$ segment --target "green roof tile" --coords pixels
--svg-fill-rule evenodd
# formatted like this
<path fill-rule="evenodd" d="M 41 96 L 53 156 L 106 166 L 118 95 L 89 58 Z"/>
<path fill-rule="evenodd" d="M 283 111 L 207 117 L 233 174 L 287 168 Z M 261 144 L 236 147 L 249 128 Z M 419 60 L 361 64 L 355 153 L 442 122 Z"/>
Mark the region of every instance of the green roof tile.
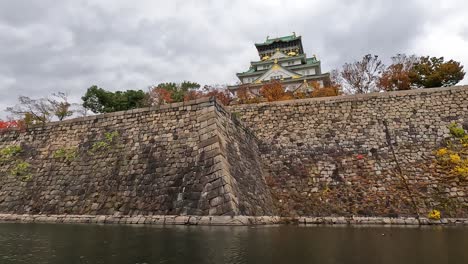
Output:
<path fill-rule="evenodd" d="M 256 72 L 254 71 L 256 70 L 252 67 L 250 67 L 248 71 L 247 69 L 247 71 L 238 73 L 239 74 L 243 74 Z"/>
<path fill-rule="evenodd" d="M 318 62 L 319 61 L 315 58 L 317 57 L 313 57 L 311 58 L 307 58 L 306 60 L 306 64 L 314 64 Z"/>
<path fill-rule="evenodd" d="M 261 43 L 257 43 L 254 45 L 258 46 L 267 45 L 271 44 L 275 42 L 281 41 L 286 42 L 292 41 L 300 38 L 300 36 L 292 35 L 288 35 L 290 36 L 285 36 L 277 38 L 270 39 L 268 38 L 265 42 Z"/>

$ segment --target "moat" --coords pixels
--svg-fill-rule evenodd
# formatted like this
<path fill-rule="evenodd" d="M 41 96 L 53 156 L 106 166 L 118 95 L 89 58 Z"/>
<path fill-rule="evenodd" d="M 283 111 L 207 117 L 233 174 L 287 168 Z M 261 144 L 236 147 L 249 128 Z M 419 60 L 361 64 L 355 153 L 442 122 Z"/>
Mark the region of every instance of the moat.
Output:
<path fill-rule="evenodd" d="M 0 228 L 0 263 L 71 263 L 248 263 L 400 263 L 464 263 L 468 257 L 468 227 L 354 227 L 336 226 L 332 227 L 268 226 L 234 227 L 206 226 L 134 226 L 112 225 L 37 224 L 1 223 Z"/>

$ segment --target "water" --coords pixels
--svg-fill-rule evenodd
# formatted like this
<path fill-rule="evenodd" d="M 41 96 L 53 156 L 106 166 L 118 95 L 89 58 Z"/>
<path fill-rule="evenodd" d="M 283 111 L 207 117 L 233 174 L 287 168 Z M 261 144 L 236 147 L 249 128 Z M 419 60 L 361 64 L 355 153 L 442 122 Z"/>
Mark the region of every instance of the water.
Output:
<path fill-rule="evenodd" d="M 0 225 L 0 264 L 15 263 L 133 263 L 301 263 L 386 263 L 392 264 L 411 263 L 441 264 L 446 263 L 468 263 L 468 228 L 458 227 L 427 227 L 423 228 L 415 227 L 410 228 L 396 227 L 309 227 L 287 226 L 261 227 L 213 227 L 179 226 L 162 227 L 148 226 L 86 225 L 48 224 L 18 224 L 6 223 Z"/>

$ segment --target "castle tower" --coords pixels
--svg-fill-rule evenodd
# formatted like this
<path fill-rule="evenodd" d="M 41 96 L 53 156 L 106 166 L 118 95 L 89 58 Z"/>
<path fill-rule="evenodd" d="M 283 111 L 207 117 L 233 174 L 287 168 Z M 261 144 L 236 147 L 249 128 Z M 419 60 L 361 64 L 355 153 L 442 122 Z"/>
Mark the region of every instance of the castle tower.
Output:
<path fill-rule="evenodd" d="M 255 43 L 259 56 L 259 60 L 250 62 L 250 66 L 247 71 L 236 74 L 240 81 L 240 84 L 227 87 L 231 92 L 235 94 L 238 88 L 246 84 L 250 87 L 252 92 L 257 92 L 261 88 L 263 84 L 272 80 L 277 80 L 281 81 L 288 91 L 293 91 L 306 88 L 311 81 L 317 81 L 322 85 L 330 79 L 329 73 L 322 73 L 320 61 L 314 56 L 308 58 L 303 49 L 301 36 L 291 35 L 272 39 L 267 37 L 264 43 Z"/>

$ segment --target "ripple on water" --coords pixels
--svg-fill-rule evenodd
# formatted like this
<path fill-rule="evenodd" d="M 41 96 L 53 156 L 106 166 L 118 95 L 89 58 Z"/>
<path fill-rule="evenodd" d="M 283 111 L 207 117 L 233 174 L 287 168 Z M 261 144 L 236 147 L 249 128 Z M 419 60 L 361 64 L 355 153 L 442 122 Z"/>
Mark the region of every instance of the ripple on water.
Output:
<path fill-rule="evenodd" d="M 93 225 L 25 224 L 0 224 L 0 264 L 19 263 L 72 263 L 152 263 L 226 263 L 230 264 L 259 263 L 384 263 L 425 263 L 429 264 L 452 263 L 468 258 L 467 251 L 468 228 L 429 228 L 339 227 L 307 227 L 285 226 L 251 228 L 245 227 L 211 227 L 179 226 L 169 227 Z"/>

